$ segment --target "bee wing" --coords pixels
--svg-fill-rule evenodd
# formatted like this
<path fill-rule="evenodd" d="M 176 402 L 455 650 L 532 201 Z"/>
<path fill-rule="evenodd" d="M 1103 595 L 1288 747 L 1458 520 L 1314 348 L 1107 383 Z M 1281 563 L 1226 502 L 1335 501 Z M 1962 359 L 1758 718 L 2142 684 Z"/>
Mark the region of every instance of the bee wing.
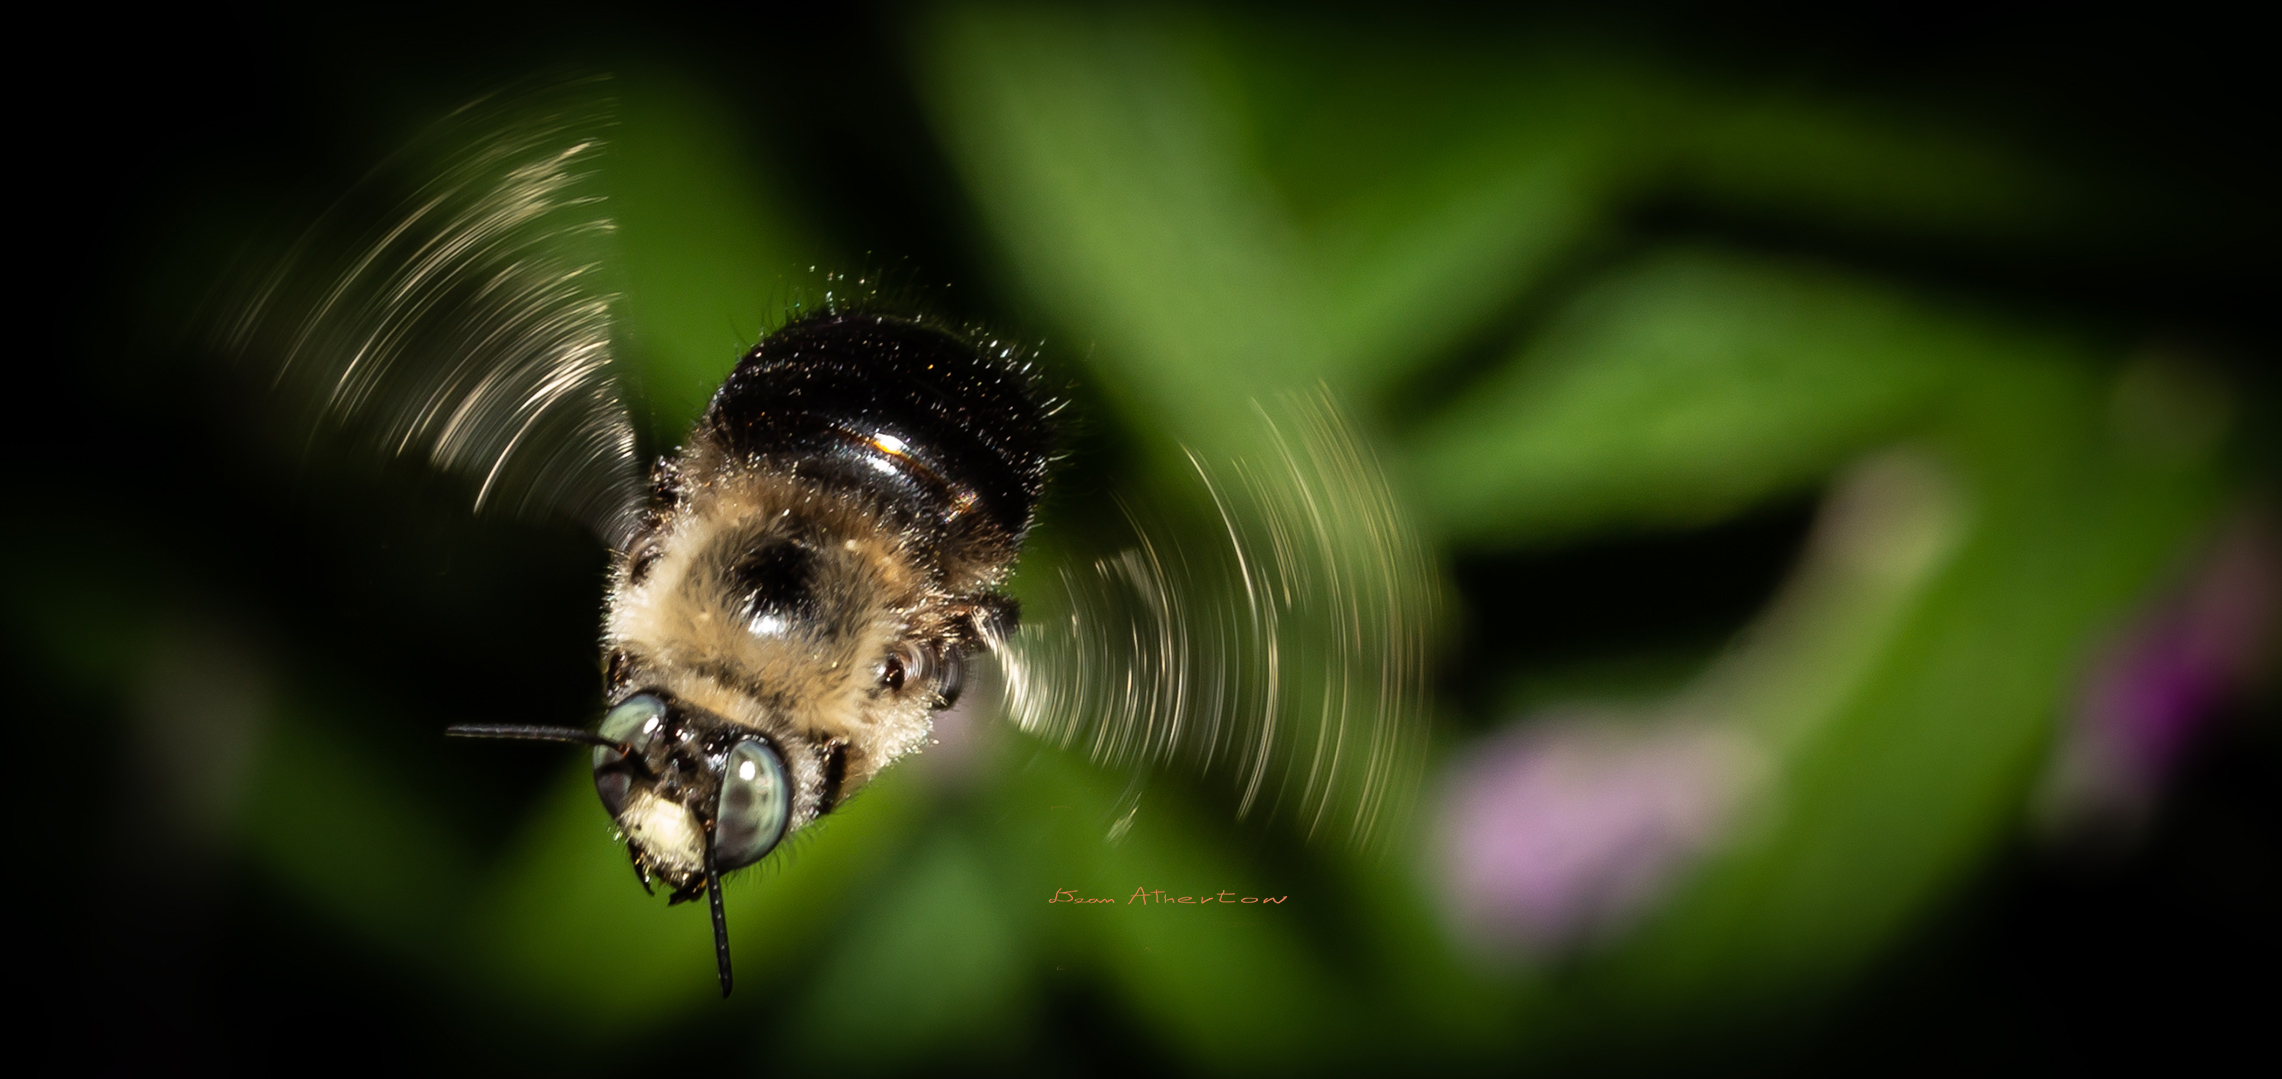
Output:
<path fill-rule="evenodd" d="M 1134 543 L 1111 558 L 1064 570 L 1047 594 L 1028 604 L 1023 625 L 998 647 L 1010 717 L 1020 729 L 1106 764 L 1140 770 L 1172 766 L 1223 776 L 1234 784 L 1238 814 L 1287 815 L 1312 836 L 1330 834 L 1367 848 L 1384 841 L 1410 804 L 1423 763 L 1428 644 L 1437 606 L 1435 579 L 1425 550 L 1392 494 L 1378 464 L 1325 392 L 1258 409 L 1268 436 L 1259 455 L 1220 463 L 1189 455 L 1212 506 L 1216 533 L 1166 528 L 1132 512 Z M 1113 837 L 1131 823 L 1129 812 L 1112 827 Z"/>
<path fill-rule="evenodd" d="M 417 455 L 472 482 L 476 509 L 573 516 L 617 546 L 631 533 L 640 491 L 634 431 L 620 393 L 622 376 L 611 345 L 616 291 L 608 285 L 605 254 L 613 227 L 594 176 L 612 113 L 597 79 L 494 95 L 457 110 L 369 175 L 262 271 L 243 279 L 218 328 L 224 350 L 263 369 L 311 430 L 326 421 L 346 425 L 389 455 Z"/>

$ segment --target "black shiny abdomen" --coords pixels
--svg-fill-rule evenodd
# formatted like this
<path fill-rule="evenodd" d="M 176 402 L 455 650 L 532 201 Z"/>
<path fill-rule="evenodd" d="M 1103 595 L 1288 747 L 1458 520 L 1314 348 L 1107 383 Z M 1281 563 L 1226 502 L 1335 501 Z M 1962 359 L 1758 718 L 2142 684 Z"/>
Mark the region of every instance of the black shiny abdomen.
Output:
<path fill-rule="evenodd" d="M 827 313 L 792 322 L 748 352 L 717 392 L 700 426 L 732 456 L 792 466 L 818 480 L 878 491 L 891 505 L 921 505 L 944 518 L 976 509 L 1019 542 L 1043 488 L 1050 434 L 1046 409 L 1013 349 L 996 342 L 978 342 L 906 318 L 870 313 Z M 881 449 L 882 434 L 902 444 L 896 453 Z"/>

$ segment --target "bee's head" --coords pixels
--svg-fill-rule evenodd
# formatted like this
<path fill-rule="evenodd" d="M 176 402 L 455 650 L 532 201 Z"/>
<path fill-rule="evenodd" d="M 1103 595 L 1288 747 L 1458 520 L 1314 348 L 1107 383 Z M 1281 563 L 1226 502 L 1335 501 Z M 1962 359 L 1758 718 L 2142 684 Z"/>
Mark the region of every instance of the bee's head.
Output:
<path fill-rule="evenodd" d="M 601 800 L 623 832 L 645 891 L 655 875 L 673 888 L 669 904 L 707 896 L 710 902 L 723 996 L 732 986 L 720 874 L 759 862 L 782 840 L 791 817 L 793 785 L 782 757 L 768 737 L 682 703 L 662 691 L 644 691 L 625 698 L 605 715 L 598 729 L 479 725 L 448 727 L 453 736 L 563 742 L 591 745 L 594 780 Z"/>
<path fill-rule="evenodd" d="M 680 897 L 693 896 L 705 888 L 707 876 L 757 863 L 784 837 L 791 814 L 792 783 L 782 756 L 767 737 L 680 702 L 659 690 L 632 695 L 605 714 L 592 755 L 596 788 L 603 803 L 627 839 L 639 871 L 665 879 Z"/>

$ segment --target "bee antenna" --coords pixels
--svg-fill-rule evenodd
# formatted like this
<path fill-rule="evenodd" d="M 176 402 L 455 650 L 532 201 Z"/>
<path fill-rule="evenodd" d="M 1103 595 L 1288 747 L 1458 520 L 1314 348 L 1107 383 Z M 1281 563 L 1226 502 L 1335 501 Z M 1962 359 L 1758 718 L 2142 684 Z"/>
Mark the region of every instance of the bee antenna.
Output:
<path fill-rule="evenodd" d="M 623 755 L 631 755 L 630 746 L 581 728 L 507 725 L 456 725 L 446 728 L 445 733 L 447 737 L 540 741 L 590 745 L 617 750 Z"/>
<path fill-rule="evenodd" d="M 724 907 L 720 881 L 716 863 L 713 830 L 709 823 L 704 832 L 704 866 L 716 951 L 719 979 L 723 998 L 727 998 L 731 992 L 733 981 Z"/>

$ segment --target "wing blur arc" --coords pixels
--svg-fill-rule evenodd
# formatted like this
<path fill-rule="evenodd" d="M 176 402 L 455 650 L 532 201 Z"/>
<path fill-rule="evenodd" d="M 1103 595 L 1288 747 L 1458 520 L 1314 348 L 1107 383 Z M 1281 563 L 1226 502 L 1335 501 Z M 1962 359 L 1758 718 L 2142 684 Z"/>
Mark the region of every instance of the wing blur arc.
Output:
<path fill-rule="evenodd" d="M 1174 530 L 1128 509 L 1134 540 L 1116 555 L 1063 571 L 1013 636 L 998 644 L 1011 719 L 1021 730 L 1110 766 L 1140 769 L 1175 766 L 1228 779 L 1239 813 L 1285 816 L 1307 833 L 1383 850 L 1407 811 L 1423 764 L 1428 641 L 1438 601 L 1428 557 L 1369 452 L 1325 393 L 1284 399 L 1255 411 L 1265 431 L 1257 453 L 1215 463 L 1192 452 L 1189 458 L 1213 512 L 1211 529 Z"/>
<path fill-rule="evenodd" d="M 631 534 L 641 498 L 635 434 L 620 393 L 622 373 L 613 348 L 613 309 L 620 297 L 606 273 L 612 224 L 596 176 L 612 114 L 599 80 L 592 79 L 491 96 L 457 110 L 373 172 L 258 275 L 239 287 L 218 334 L 226 351 L 263 369 L 311 429 L 325 421 L 348 426 L 385 454 L 416 455 L 472 484 L 475 509 L 577 518 L 616 547 Z"/>

